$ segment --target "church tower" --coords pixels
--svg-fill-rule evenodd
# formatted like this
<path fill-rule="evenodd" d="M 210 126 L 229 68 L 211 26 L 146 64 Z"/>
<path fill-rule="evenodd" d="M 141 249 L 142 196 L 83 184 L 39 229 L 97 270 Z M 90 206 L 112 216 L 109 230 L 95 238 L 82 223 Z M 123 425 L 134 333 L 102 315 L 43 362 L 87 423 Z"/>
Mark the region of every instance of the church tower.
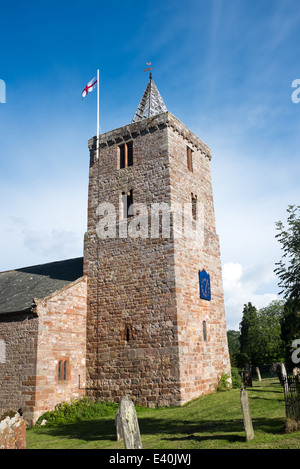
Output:
<path fill-rule="evenodd" d="M 87 344 L 87 382 L 88 394 L 102 400 L 118 400 L 125 395 L 130 396 L 136 403 L 152 407 L 156 406 L 179 405 L 215 389 L 223 372 L 230 374 L 230 364 L 227 342 L 219 243 L 216 232 L 210 168 L 211 153 L 208 147 L 167 110 L 151 75 L 149 83 L 130 124 L 100 135 L 99 160 L 96 156 L 96 137 L 89 140 L 90 162 L 88 210 L 88 224 L 85 236 L 84 269 L 88 281 Z"/>

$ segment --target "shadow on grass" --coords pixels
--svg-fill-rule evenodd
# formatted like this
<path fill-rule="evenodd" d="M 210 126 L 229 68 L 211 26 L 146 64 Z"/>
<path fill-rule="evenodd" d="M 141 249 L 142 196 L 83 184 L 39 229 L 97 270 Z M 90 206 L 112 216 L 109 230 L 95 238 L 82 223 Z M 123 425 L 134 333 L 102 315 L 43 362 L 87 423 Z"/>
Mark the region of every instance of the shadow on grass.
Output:
<path fill-rule="evenodd" d="M 191 440 L 198 442 L 209 440 L 221 440 L 228 441 L 229 443 L 246 441 L 241 435 L 244 431 L 243 419 L 227 420 L 204 420 L 197 422 L 186 420 L 177 421 L 168 419 L 156 419 L 144 417 L 139 420 L 141 435 L 158 435 L 161 440 L 170 441 L 180 441 Z M 114 416 L 110 419 L 100 420 L 93 420 L 58 426 L 39 427 L 39 433 L 43 433 L 55 437 L 88 441 L 116 441 L 116 432 L 114 422 Z M 279 434 L 283 432 L 283 423 L 282 419 L 273 419 L 255 418 L 253 421 L 254 431 L 259 431 L 270 434 Z"/>
<path fill-rule="evenodd" d="M 266 401 L 270 402 L 271 401 L 275 403 L 275 402 L 280 403 L 284 402 L 284 398 L 280 398 L 276 399 L 265 397 L 258 397 L 254 396 L 252 397 L 251 395 L 251 401 L 256 401 L 254 400 L 262 401 Z"/>
<path fill-rule="evenodd" d="M 177 423 L 173 421 L 155 421 L 145 418 L 140 423 L 141 432 L 143 435 L 156 433 L 161 434 L 166 433 L 170 435 L 173 434 L 185 434 L 188 436 L 178 438 L 187 439 L 191 439 L 194 435 L 196 439 L 228 439 L 228 441 L 235 441 L 241 438 L 237 435 L 231 435 L 234 433 L 239 433 L 244 432 L 244 428 L 243 419 L 227 420 L 203 420 L 199 422 L 181 421 Z M 279 434 L 283 433 L 283 419 L 279 418 L 275 419 L 257 418 L 252 419 L 254 429 L 269 434 Z M 200 434 L 212 434 L 208 436 L 195 435 L 195 433 Z"/>
<path fill-rule="evenodd" d="M 254 386 L 255 387 L 246 387 L 248 393 L 248 391 L 252 392 L 250 391 L 261 393 L 259 392 L 264 392 L 272 394 L 278 393 L 283 395 L 283 390 L 275 390 L 273 389 L 271 390 Z"/>
<path fill-rule="evenodd" d="M 226 441 L 230 443 L 239 442 L 245 442 L 245 437 L 238 435 L 216 435 L 218 434 L 201 436 L 192 434 L 186 437 L 163 438 L 163 440 L 168 441 L 182 441 L 193 440 L 193 441 L 198 443 L 211 440 L 215 440 Z"/>
<path fill-rule="evenodd" d="M 116 441 L 116 432 L 114 424 L 114 417 L 111 419 L 97 419 L 77 422 L 63 425 L 39 427 L 38 431 L 39 433 L 55 437 L 61 437 L 71 439 L 77 439 L 87 441 L 99 441 L 103 440 L 110 441 Z"/>

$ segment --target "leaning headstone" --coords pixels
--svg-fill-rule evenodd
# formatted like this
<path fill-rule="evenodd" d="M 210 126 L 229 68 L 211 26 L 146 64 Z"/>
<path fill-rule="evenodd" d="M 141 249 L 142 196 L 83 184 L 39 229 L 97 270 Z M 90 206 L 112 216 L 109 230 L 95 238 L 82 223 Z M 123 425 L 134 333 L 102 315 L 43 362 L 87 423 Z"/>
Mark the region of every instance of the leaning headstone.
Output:
<path fill-rule="evenodd" d="M 256 367 L 256 372 L 258 380 L 259 381 L 261 381 L 261 376 L 259 367 Z"/>
<path fill-rule="evenodd" d="M 283 381 L 282 372 L 281 363 L 276 363 L 274 366 L 275 371 L 278 378 L 281 384 L 282 385 L 283 385 Z"/>
<path fill-rule="evenodd" d="M 243 417 L 245 432 L 246 437 L 246 441 L 251 441 L 254 437 L 254 433 L 251 416 L 249 403 L 247 391 L 245 387 L 243 387 L 242 386 L 240 395 Z"/>
<path fill-rule="evenodd" d="M 277 365 L 272 364 L 269 369 L 270 374 L 273 378 L 275 375 L 275 366 Z"/>
<path fill-rule="evenodd" d="M 119 441 L 123 440 L 123 432 L 121 419 L 120 416 L 120 412 L 118 408 L 117 414 L 116 412 L 115 422 L 117 437 L 117 441 Z"/>
<path fill-rule="evenodd" d="M 120 425 L 121 430 L 120 433 L 123 437 L 125 449 L 142 449 L 142 445 L 139 427 L 138 421 L 134 404 L 130 398 L 125 396 L 121 399 L 120 403 L 118 413 L 119 411 Z"/>
<path fill-rule="evenodd" d="M 284 391 L 285 395 L 287 395 L 289 391 L 289 387 L 288 382 L 286 369 L 284 363 L 281 363 L 281 372 L 283 383 Z"/>

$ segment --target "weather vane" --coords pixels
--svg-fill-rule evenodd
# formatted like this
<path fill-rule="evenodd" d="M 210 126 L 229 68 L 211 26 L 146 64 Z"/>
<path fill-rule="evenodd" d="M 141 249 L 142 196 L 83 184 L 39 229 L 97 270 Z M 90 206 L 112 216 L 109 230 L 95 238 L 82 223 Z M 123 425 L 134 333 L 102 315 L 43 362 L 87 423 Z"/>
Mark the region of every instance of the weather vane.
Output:
<path fill-rule="evenodd" d="M 151 66 L 151 62 L 145 64 L 149 67 L 145 69 L 144 68 L 144 72 L 153 70 L 153 68 Z M 150 71 L 150 79 L 152 79 L 152 74 Z"/>

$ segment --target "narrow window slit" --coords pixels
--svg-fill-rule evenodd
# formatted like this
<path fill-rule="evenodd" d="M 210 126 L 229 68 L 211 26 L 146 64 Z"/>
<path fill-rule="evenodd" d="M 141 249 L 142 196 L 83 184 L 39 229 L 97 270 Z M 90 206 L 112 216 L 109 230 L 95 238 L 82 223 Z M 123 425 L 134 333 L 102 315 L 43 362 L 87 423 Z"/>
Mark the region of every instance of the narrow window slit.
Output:
<path fill-rule="evenodd" d="M 193 172 L 193 165 L 192 156 L 192 152 L 191 148 L 187 147 L 187 166 L 189 170 L 189 171 Z"/>
<path fill-rule="evenodd" d="M 207 341 L 207 333 L 206 322 L 204 319 L 203 324 L 203 337 L 204 341 Z"/>

